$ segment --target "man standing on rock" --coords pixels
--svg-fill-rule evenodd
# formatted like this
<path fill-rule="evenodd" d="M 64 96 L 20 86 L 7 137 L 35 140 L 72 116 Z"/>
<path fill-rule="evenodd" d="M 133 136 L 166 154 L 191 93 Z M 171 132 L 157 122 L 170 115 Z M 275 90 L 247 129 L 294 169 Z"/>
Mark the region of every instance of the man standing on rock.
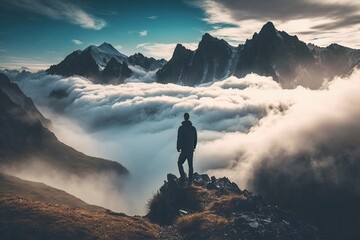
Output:
<path fill-rule="evenodd" d="M 178 129 L 177 144 L 177 152 L 181 152 L 179 156 L 178 162 L 178 166 L 180 174 L 180 179 L 181 183 L 185 183 L 185 173 L 183 168 L 183 164 L 186 160 L 188 161 L 189 169 L 189 184 L 190 186 L 192 182 L 193 170 L 193 153 L 196 147 L 197 143 L 197 133 L 196 129 L 189 120 L 190 116 L 189 113 L 185 113 L 184 116 L 184 120 L 181 125 Z"/>

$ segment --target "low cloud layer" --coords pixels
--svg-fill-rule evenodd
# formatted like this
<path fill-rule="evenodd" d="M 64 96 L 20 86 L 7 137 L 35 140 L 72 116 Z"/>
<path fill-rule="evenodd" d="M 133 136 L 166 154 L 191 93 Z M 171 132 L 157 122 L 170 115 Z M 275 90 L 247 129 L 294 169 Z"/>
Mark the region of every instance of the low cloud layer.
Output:
<path fill-rule="evenodd" d="M 189 112 L 192 120 L 198 130 L 199 144 L 195 154 L 195 171 L 204 172 L 221 177 L 226 176 L 238 183 L 240 187 L 265 194 L 271 199 L 276 199 L 291 189 L 299 189 L 309 183 L 318 186 L 326 186 L 330 189 L 336 188 L 355 195 L 360 195 L 358 186 L 360 163 L 360 127 L 359 90 L 360 92 L 359 72 L 355 72 L 350 78 L 335 80 L 316 91 L 300 87 L 286 91 L 270 78 L 250 75 L 242 79 L 231 77 L 223 81 L 194 88 L 168 84 L 134 82 L 116 86 L 108 85 L 97 85 L 79 77 L 62 78 L 39 73 L 20 81 L 19 85 L 27 95 L 31 96 L 53 122 L 57 136 L 63 141 L 86 153 L 118 161 L 130 170 L 131 178 L 128 184 L 129 193 L 133 199 L 141 199 L 138 204 L 144 206 L 146 202 L 161 184 L 168 172 L 177 173 L 176 133 L 184 112 Z M 52 90 L 61 90 L 66 93 L 62 99 L 48 97 Z"/>

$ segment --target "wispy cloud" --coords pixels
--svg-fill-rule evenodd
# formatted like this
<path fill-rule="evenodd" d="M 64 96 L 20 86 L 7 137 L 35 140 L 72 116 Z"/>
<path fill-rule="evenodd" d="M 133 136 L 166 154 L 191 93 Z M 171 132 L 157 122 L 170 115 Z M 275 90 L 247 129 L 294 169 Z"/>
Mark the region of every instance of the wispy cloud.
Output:
<path fill-rule="evenodd" d="M 83 44 L 83 42 L 77 39 L 73 39 L 71 40 L 74 44 L 79 45 Z"/>
<path fill-rule="evenodd" d="M 143 30 L 138 32 L 139 36 L 143 37 L 148 35 L 148 31 L 147 30 Z"/>
<path fill-rule="evenodd" d="M 252 34 L 257 31 L 269 20 L 273 22 L 279 30 L 284 30 L 291 34 L 296 34 L 301 39 L 307 42 L 312 42 L 321 46 L 326 46 L 334 42 L 353 47 L 360 41 L 360 34 L 357 34 L 360 24 L 360 3 L 348 0 L 337 1 L 329 0 L 321 0 L 317 1 L 311 0 L 286 1 L 280 0 L 266 1 L 260 0 L 256 0 L 249 2 L 245 0 L 231 1 L 233 0 L 197 0 L 189 3 L 204 10 L 206 17 L 202 19 L 211 25 L 213 29 L 210 34 L 232 42 L 241 43 L 247 39 L 252 37 Z"/>
<path fill-rule="evenodd" d="M 55 19 L 62 20 L 78 25 L 84 28 L 90 29 L 99 30 L 106 26 L 106 20 L 96 17 L 82 9 L 78 6 L 72 3 L 64 1 L 48 0 L 49 1 L 35 0 L 12 0 L 7 2 L 19 8 L 24 9 L 28 11 Z"/>
<path fill-rule="evenodd" d="M 169 59 L 173 56 L 172 55 L 177 43 L 141 43 L 136 46 L 136 48 L 139 48 L 143 50 L 145 55 L 150 56 L 156 58 L 160 58 Z M 194 50 L 197 48 L 198 43 L 183 43 L 182 45 L 189 49 Z"/>
<path fill-rule="evenodd" d="M 0 52 L 7 53 L 9 51 L 5 49 L 0 49 Z"/>
<path fill-rule="evenodd" d="M 159 19 L 158 18 L 158 16 L 150 16 L 146 18 L 153 20 Z"/>
<path fill-rule="evenodd" d="M 119 51 L 124 48 L 122 47 L 124 46 L 117 44 L 119 45 L 114 45 L 115 48 Z"/>

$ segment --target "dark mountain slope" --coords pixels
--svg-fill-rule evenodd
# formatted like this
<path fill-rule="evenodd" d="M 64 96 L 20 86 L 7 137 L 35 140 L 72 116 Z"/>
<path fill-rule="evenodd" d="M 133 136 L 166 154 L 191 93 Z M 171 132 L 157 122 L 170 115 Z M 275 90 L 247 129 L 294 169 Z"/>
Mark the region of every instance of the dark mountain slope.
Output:
<path fill-rule="evenodd" d="M 0 90 L 1 90 L 15 103 L 21 106 L 21 107 L 29 116 L 31 118 L 35 120 L 39 120 L 43 125 L 45 127 L 50 127 L 51 125 L 50 120 L 46 119 L 38 110 L 33 102 L 29 97 L 25 96 L 23 92 L 20 89 L 15 83 L 11 83 L 10 79 L 4 74 L 0 72 Z"/>
<path fill-rule="evenodd" d="M 187 74 L 188 71 L 189 73 L 190 66 L 189 68 L 189 63 L 191 60 L 193 55 L 193 51 L 187 49 L 183 46 L 181 44 L 177 44 L 171 59 L 165 66 L 156 72 L 157 77 L 157 81 L 161 83 L 178 83 L 178 84 L 182 83 L 183 79 L 184 79 L 183 74 L 183 73 Z"/>
<path fill-rule="evenodd" d="M 312 44 L 308 44 L 309 49 L 311 50 L 316 59 L 317 66 L 320 66 L 322 72 L 324 72 L 324 77 L 330 79 L 334 78 L 336 76 L 344 76 L 352 72 L 356 67 L 360 66 L 360 50 L 353 49 L 349 48 L 336 44 L 332 44 L 324 48 L 318 47 Z"/>
<path fill-rule="evenodd" d="M 259 34 L 255 33 L 252 39 L 247 41 L 243 46 L 238 49 L 238 61 L 234 75 L 238 77 L 243 77 L 248 74 L 253 72 L 263 76 L 271 76 L 274 80 L 279 82 L 284 88 L 294 87 L 297 85 L 301 85 L 308 86 L 312 88 L 316 88 L 320 87 L 321 83 L 315 83 L 316 79 L 311 79 L 314 75 L 315 58 L 304 42 L 300 41 L 296 36 L 291 36 L 284 32 L 277 31 L 272 23 L 269 22 L 263 26 Z"/>
<path fill-rule="evenodd" d="M 96 62 L 93 58 L 91 52 L 91 47 L 82 51 L 78 50 L 71 53 L 62 61 L 59 64 L 50 66 L 51 67 L 45 71 L 49 74 L 53 74 L 67 76 L 78 75 L 86 77 L 91 77 L 96 76 L 100 73 L 99 68 Z"/>
<path fill-rule="evenodd" d="M 236 48 L 229 45 L 226 41 L 215 38 L 206 33 L 203 36 L 196 51 L 187 50 L 183 46 L 178 44 L 170 61 L 161 69 L 157 73 L 158 81 L 162 83 L 169 82 L 193 86 L 202 83 L 211 81 L 220 80 L 232 75 L 235 66 L 236 56 Z"/>
<path fill-rule="evenodd" d="M 116 162 L 88 156 L 64 144 L 57 139 L 54 134 L 42 125 L 40 121 L 32 118 L 18 105 L 13 102 L 4 92 L 0 90 L 0 166 L 11 166 L 23 163 L 28 163 L 34 160 L 75 175 L 80 175 L 98 172 L 113 172 L 119 174 L 126 174 L 127 170 L 123 166 Z"/>

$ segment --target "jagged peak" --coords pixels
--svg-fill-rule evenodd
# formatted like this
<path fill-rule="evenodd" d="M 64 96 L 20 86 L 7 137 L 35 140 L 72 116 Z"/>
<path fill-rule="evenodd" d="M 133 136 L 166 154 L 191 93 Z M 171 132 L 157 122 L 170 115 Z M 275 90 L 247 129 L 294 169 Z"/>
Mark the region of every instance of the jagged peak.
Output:
<path fill-rule="evenodd" d="M 276 31 L 276 29 L 274 25 L 271 21 L 269 21 L 264 25 L 263 26 L 261 30 L 272 30 Z"/>
<path fill-rule="evenodd" d="M 175 50 L 180 49 L 186 49 L 182 44 L 178 43 L 175 48 Z"/>
<path fill-rule="evenodd" d="M 228 44 L 225 40 L 217 38 L 213 36 L 208 33 L 205 33 L 202 37 L 201 41 L 199 43 L 200 46 L 202 43 L 205 43 L 214 41 L 219 42 L 223 42 L 227 44 Z"/>
<path fill-rule="evenodd" d="M 208 40 L 217 39 L 217 38 L 212 36 L 208 33 L 206 33 L 202 36 L 202 40 L 200 41 Z"/>
<path fill-rule="evenodd" d="M 276 35 L 278 32 L 275 27 L 273 23 L 269 21 L 269 22 L 266 23 L 261 29 L 258 35 L 261 36 L 263 36 Z"/>
<path fill-rule="evenodd" d="M 178 43 L 175 48 L 174 53 L 175 54 L 176 53 L 188 51 L 192 51 L 186 48 L 186 47 L 179 43 Z"/>

